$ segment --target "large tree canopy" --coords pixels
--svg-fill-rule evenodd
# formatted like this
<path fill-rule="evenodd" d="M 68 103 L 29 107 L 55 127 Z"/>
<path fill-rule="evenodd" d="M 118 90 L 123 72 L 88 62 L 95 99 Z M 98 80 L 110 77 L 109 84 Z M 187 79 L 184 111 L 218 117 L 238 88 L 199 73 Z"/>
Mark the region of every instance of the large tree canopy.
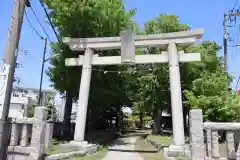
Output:
<path fill-rule="evenodd" d="M 193 45 L 188 47 L 178 46 L 179 51 L 184 49 L 185 53 L 197 52 L 201 53 L 201 62 L 195 62 L 180 64 L 181 80 L 184 104 L 183 103 L 184 111 L 184 115 L 188 114 L 189 109 L 198 107 L 202 109 L 206 119 L 211 120 L 221 120 L 219 121 L 236 119 L 239 112 L 239 98 L 236 94 L 229 90 L 229 85 L 231 81 L 231 77 L 224 72 L 222 59 L 218 55 L 218 53 L 221 48 L 216 42 L 204 41 L 199 46 Z M 130 85 L 132 88 L 130 93 L 133 98 L 135 110 L 138 109 L 140 113 L 144 111 L 149 111 L 154 108 L 169 111 L 171 110 L 170 105 L 169 80 L 168 75 L 168 68 L 167 64 L 157 64 L 152 65 L 141 65 L 136 68 L 140 71 L 132 75 L 127 76 L 131 81 Z M 173 15 L 159 14 L 156 18 L 145 23 L 143 31 L 140 33 L 147 34 L 153 34 L 182 31 L 190 29 L 189 25 L 180 23 L 177 16 Z M 149 48 L 143 52 L 151 54 L 155 54 L 161 50 L 154 48 Z M 150 68 L 152 70 L 145 71 Z"/>
<path fill-rule="evenodd" d="M 85 1 L 81 0 L 45 0 L 46 4 L 51 12 L 51 19 L 54 25 L 58 30 L 60 37 L 93 37 L 114 36 L 118 36 L 123 29 L 131 24 L 136 25 L 130 20 L 136 11 L 132 9 L 126 12 L 122 0 L 108 1 L 110 0 L 89 0 Z M 99 70 L 120 70 L 123 69 L 117 66 L 102 67 L 93 67 L 89 104 L 89 117 L 94 117 L 96 123 L 98 118 L 103 118 L 106 113 L 106 110 L 117 111 L 119 112 L 119 109 L 109 109 L 113 106 L 119 106 L 122 104 L 129 102 L 128 98 L 122 88 L 124 82 L 123 79 L 123 75 L 121 75 L 116 72 L 111 72 L 107 74 Z M 60 56 L 51 61 L 52 65 L 47 72 L 55 89 L 66 95 L 65 118 L 66 123 L 70 122 L 71 109 L 72 101 L 78 99 L 78 95 L 81 73 L 81 67 L 65 67 L 65 58 L 70 57 L 77 57 L 84 52 L 71 52 L 68 47 L 62 44 L 57 43 L 52 45 L 53 50 L 53 54 L 60 53 Z M 113 50 L 111 51 L 98 51 L 94 54 L 105 55 L 118 55 L 121 53 L 117 50 Z"/>

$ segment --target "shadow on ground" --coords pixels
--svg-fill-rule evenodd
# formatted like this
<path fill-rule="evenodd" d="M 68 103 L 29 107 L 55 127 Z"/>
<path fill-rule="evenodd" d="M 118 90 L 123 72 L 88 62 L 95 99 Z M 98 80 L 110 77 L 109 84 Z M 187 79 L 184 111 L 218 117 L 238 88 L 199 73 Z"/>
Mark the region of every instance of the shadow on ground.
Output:
<path fill-rule="evenodd" d="M 115 140 L 115 141 L 111 143 L 109 147 L 112 147 L 118 145 L 131 145 L 131 143 L 129 142 L 127 142 L 122 139 L 119 139 Z"/>
<path fill-rule="evenodd" d="M 90 133 L 86 135 L 86 141 L 90 142 L 88 143 L 98 144 L 103 146 L 107 146 L 113 143 L 113 141 L 114 141 L 119 138 L 120 135 L 118 133 L 114 132 L 99 132 L 95 133 Z"/>
<path fill-rule="evenodd" d="M 142 136 L 146 136 L 150 134 L 146 133 L 142 132 L 143 133 L 133 133 L 121 135 L 120 137 L 131 137 Z"/>
<path fill-rule="evenodd" d="M 134 150 L 120 149 L 107 149 L 110 151 L 124 152 L 130 152 L 143 153 L 156 153 L 159 151 L 145 150 Z"/>
<path fill-rule="evenodd" d="M 92 133 L 86 134 L 86 141 L 91 142 L 89 143 L 97 144 L 105 146 L 110 146 L 114 143 L 117 143 L 119 145 L 128 145 L 129 143 L 123 141 L 121 138 L 133 137 L 138 136 L 147 136 L 146 132 L 142 131 L 136 131 L 130 130 L 132 131 L 128 131 L 122 132 L 125 134 L 120 135 L 119 133 L 115 132 L 104 132 L 106 131 Z M 119 137 L 120 139 L 118 139 Z"/>

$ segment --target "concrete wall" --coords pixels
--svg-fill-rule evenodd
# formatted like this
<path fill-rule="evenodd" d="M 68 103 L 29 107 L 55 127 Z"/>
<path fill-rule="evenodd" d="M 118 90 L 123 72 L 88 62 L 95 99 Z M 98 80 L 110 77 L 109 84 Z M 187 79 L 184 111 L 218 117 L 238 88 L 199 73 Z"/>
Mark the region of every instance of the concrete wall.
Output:
<path fill-rule="evenodd" d="M 50 146 L 52 142 L 53 125 L 49 123 L 46 122 L 47 116 L 47 109 L 43 107 L 37 107 L 35 108 L 34 117 L 32 118 L 23 118 L 19 119 L 19 118 L 11 120 L 11 130 L 10 143 L 8 147 L 8 159 L 13 160 L 39 160 L 47 150 Z M 29 138 L 31 139 L 30 144 L 29 142 Z"/>
<path fill-rule="evenodd" d="M 22 108 L 22 104 L 10 104 L 9 117 L 16 118 L 22 118 L 23 117 Z M 2 113 L 3 107 L 3 105 L 0 105 L 0 112 L 1 114 Z M 0 114 L 0 118 L 2 115 Z"/>

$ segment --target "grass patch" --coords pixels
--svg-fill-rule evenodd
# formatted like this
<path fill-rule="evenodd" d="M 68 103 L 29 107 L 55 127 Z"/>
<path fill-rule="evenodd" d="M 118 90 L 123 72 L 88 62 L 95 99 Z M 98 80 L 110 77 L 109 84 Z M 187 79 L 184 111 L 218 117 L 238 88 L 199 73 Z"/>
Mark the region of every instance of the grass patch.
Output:
<path fill-rule="evenodd" d="M 85 136 L 86 140 L 90 143 L 103 145 L 105 147 L 98 152 L 94 154 L 82 157 L 83 156 L 75 156 L 64 160 L 99 160 L 106 156 L 107 150 L 107 146 L 119 137 L 119 135 L 113 132 L 108 132 L 104 131 L 102 132 L 90 133 Z M 62 146 L 59 144 L 68 143 L 63 141 L 58 141 L 55 139 L 54 138 L 52 147 L 48 150 L 47 155 L 52 155 L 62 153 L 72 152 L 79 151 L 79 147 L 73 147 L 75 146 L 69 147 Z"/>
<path fill-rule="evenodd" d="M 158 150 L 149 143 L 148 144 L 147 139 L 145 139 L 142 137 L 136 141 L 135 148 L 136 150 L 140 150 L 142 152 L 138 153 L 141 155 L 144 160 L 163 160 L 164 158 L 163 159 L 164 153 L 162 148 L 159 152 Z M 172 137 L 168 136 L 153 135 L 149 135 L 147 138 L 150 140 L 155 141 L 160 143 L 164 146 L 168 146 L 170 145 L 172 141 Z M 177 160 L 190 160 L 190 158 L 186 157 L 178 157 Z M 152 152 L 147 152 L 150 151 Z"/>
<path fill-rule="evenodd" d="M 98 144 L 103 146 L 107 146 L 119 137 L 119 135 L 115 132 L 111 132 L 101 131 L 103 132 L 98 132 L 90 133 L 85 136 L 86 141 L 90 142 L 88 143 Z"/>
<path fill-rule="evenodd" d="M 48 153 L 46 154 L 51 155 L 57 154 L 71 152 L 78 151 L 80 150 L 76 147 L 63 147 L 59 145 L 55 146 L 51 147 L 51 148 L 48 152 Z"/>
<path fill-rule="evenodd" d="M 163 154 L 163 152 L 162 151 L 158 152 L 157 152 L 156 148 L 152 146 L 152 145 L 147 142 L 147 140 L 141 137 L 142 138 L 137 139 L 135 146 L 135 150 L 138 150 L 142 152 L 139 153 L 144 160 L 162 160 Z M 154 152 L 155 150 L 155 153 L 148 153 L 148 151 L 152 151 Z"/>
<path fill-rule="evenodd" d="M 107 148 L 104 148 L 102 149 L 98 152 L 94 154 L 82 157 L 80 156 L 76 156 L 66 159 L 63 160 L 101 160 L 106 156 L 107 152 Z"/>
<path fill-rule="evenodd" d="M 51 148 L 47 151 L 47 155 L 51 155 L 63 153 L 78 151 L 79 149 L 76 147 L 63 147 L 59 144 L 67 143 L 63 141 L 59 141 L 55 139 L 53 139 L 53 144 Z"/>
<path fill-rule="evenodd" d="M 166 146 L 170 145 L 172 141 L 172 137 L 168 136 L 153 135 L 149 135 L 147 138 L 150 140 L 160 143 L 164 146 Z"/>

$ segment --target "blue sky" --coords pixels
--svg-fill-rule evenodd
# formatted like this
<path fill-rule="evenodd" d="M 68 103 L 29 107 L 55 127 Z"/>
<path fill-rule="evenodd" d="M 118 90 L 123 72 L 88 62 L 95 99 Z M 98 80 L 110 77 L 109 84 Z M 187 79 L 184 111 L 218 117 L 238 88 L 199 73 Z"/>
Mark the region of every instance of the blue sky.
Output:
<path fill-rule="evenodd" d="M 133 17 L 141 27 L 145 21 L 155 17 L 158 13 L 175 14 L 177 15 L 182 23 L 187 23 L 193 28 L 204 28 L 205 32 L 204 39 L 217 41 L 216 42 L 222 46 L 223 32 L 223 13 L 230 10 L 233 6 L 236 0 L 188 0 L 147 0 L 125 0 L 126 4 L 126 8 L 137 8 L 137 14 Z M 17 60 L 23 65 L 23 68 L 18 68 L 16 71 L 16 75 L 21 78 L 22 81 L 21 86 L 30 87 L 39 87 L 41 65 L 44 42 L 34 32 L 29 25 L 26 19 L 24 17 L 24 22 L 22 28 L 21 39 L 19 45 L 20 49 L 25 49 L 28 51 L 27 55 L 20 53 Z M 13 0 L 1 0 L 0 5 L 0 13 L 1 17 L 0 24 L 0 56 L 2 57 L 4 50 L 11 13 L 12 12 Z M 46 29 L 52 41 L 55 41 L 56 39 L 51 28 L 47 23 L 43 10 L 37 0 L 32 0 L 32 5 L 42 23 Z M 238 56 L 235 49 L 234 53 L 230 48 L 229 53 L 229 72 L 233 75 L 237 77 L 240 75 L 240 69 L 238 69 L 237 64 L 240 60 L 240 53 Z M 29 8 L 26 8 L 27 14 L 33 25 L 43 37 L 45 35 L 41 28 L 38 24 L 33 14 Z M 45 74 L 43 82 L 43 88 L 49 88 L 50 83 L 47 76 Z M 222 56 L 222 51 L 218 54 Z"/>

